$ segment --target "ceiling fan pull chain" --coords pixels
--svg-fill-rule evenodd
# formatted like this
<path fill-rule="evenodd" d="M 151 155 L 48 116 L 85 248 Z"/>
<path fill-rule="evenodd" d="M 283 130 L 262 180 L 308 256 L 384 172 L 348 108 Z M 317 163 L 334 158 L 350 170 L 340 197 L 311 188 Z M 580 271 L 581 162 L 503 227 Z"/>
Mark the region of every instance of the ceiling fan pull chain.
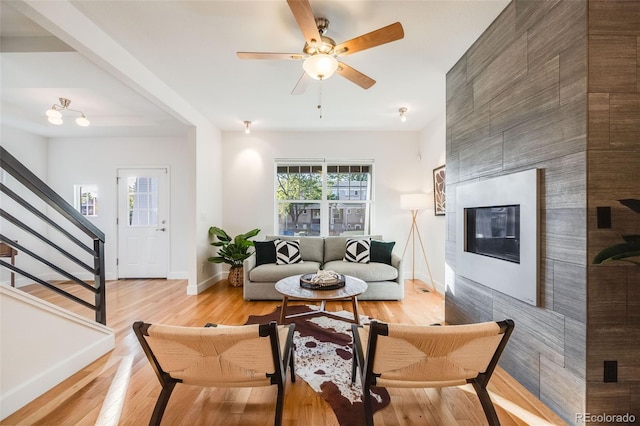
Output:
<path fill-rule="evenodd" d="M 319 102 L 317 106 L 317 108 L 319 111 L 319 118 L 322 119 L 322 79 L 320 79 L 319 82 Z"/>

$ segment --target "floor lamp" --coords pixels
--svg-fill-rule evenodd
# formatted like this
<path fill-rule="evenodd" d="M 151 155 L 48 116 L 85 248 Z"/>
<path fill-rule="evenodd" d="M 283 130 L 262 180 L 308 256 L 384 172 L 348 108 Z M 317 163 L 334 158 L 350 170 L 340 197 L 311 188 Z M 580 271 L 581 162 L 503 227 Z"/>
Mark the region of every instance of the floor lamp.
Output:
<path fill-rule="evenodd" d="M 417 193 L 415 194 L 407 194 L 401 195 L 401 209 L 411 211 L 412 218 L 412 222 L 409 234 L 403 252 L 402 258 L 404 258 L 409 242 L 412 241 L 412 279 L 415 284 L 415 263 L 416 247 L 415 240 L 417 235 L 429 276 L 431 289 L 435 290 L 434 282 L 431 273 L 429 263 L 427 259 L 423 243 L 416 220 L 419 211 L 427 209 L 430 204 L 430 200 L 427 193 Z"/>

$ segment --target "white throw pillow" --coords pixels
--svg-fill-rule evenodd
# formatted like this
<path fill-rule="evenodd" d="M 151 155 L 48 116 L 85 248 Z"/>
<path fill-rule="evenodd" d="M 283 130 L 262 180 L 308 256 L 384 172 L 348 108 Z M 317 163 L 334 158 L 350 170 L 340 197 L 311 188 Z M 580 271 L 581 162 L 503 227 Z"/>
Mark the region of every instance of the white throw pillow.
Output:
<path fill-rule="evenodd" d="M 358 263 L 370 263 L 370 239 L 347 239 L 346 244 L 346 249 L 345 254 L 344 261 Z"/>
<path fill-rule="evenodd" d="M 276 259 L 276 263 L 280 265 L 287 264 L 299 263 L 303 263 L 300 253 L 300 245 L 299 241 L 295 241 L 275 240 Z"/>

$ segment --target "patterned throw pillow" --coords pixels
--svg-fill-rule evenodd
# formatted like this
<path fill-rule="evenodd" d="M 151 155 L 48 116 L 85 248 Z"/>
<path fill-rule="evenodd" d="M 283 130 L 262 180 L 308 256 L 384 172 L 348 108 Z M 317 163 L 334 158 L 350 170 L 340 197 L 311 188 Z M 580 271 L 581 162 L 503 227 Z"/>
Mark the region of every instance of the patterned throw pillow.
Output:
<path fill-rule="evenodd" d="M 280 265 L 287 264 L 299 263 L 303 263 L 300 253 L 300 245 L 299 241 L 295 241 L 275 240 L 276 259 L 276 263 Z"/>
<path fill-rule="evenodd" d="M 344 261 L 350 262 L 361 263 L 369 263 L 370 259 L 370 239 L 347 239 L 346 244 L 346 249 L 345 254 Z"/>

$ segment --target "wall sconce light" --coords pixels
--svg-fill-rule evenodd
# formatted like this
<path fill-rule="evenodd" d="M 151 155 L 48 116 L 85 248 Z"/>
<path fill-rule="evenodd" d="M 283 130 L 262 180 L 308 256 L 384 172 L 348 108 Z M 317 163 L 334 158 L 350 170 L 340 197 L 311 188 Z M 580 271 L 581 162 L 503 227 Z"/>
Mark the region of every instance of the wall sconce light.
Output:
<path fill-rule="evenodd" d="M 399 112 L 400 120 L 403 122 L 407 121 L 406 120 L 406 115 L 405 115 L 408 109 L 405 107 L 401 107 L 400 109 L 399 107 Z"/>
<path fill-rule="evenodd" d="M 60 105 L 54 104 L 50 109 L 46 111 L 46 114 L 50 123 L 56 125 L 63 125 L 62 115 L 61 111 L 65 110 L 78 113 L 82 116 L 76 118 L 76 124 L 83 127 L 86 127 L 90 125 L 90 121 L 86 118 L 85 114 L 81 111 L 70 109 L 69 106 L 71 101 L 66 98 L 59 98 Z"/>
<path fill-rule="evenodd" d="M 251 121 L 244 121 L 245 130 L 245 134 L 250 134 L 250 131 Z"/>

